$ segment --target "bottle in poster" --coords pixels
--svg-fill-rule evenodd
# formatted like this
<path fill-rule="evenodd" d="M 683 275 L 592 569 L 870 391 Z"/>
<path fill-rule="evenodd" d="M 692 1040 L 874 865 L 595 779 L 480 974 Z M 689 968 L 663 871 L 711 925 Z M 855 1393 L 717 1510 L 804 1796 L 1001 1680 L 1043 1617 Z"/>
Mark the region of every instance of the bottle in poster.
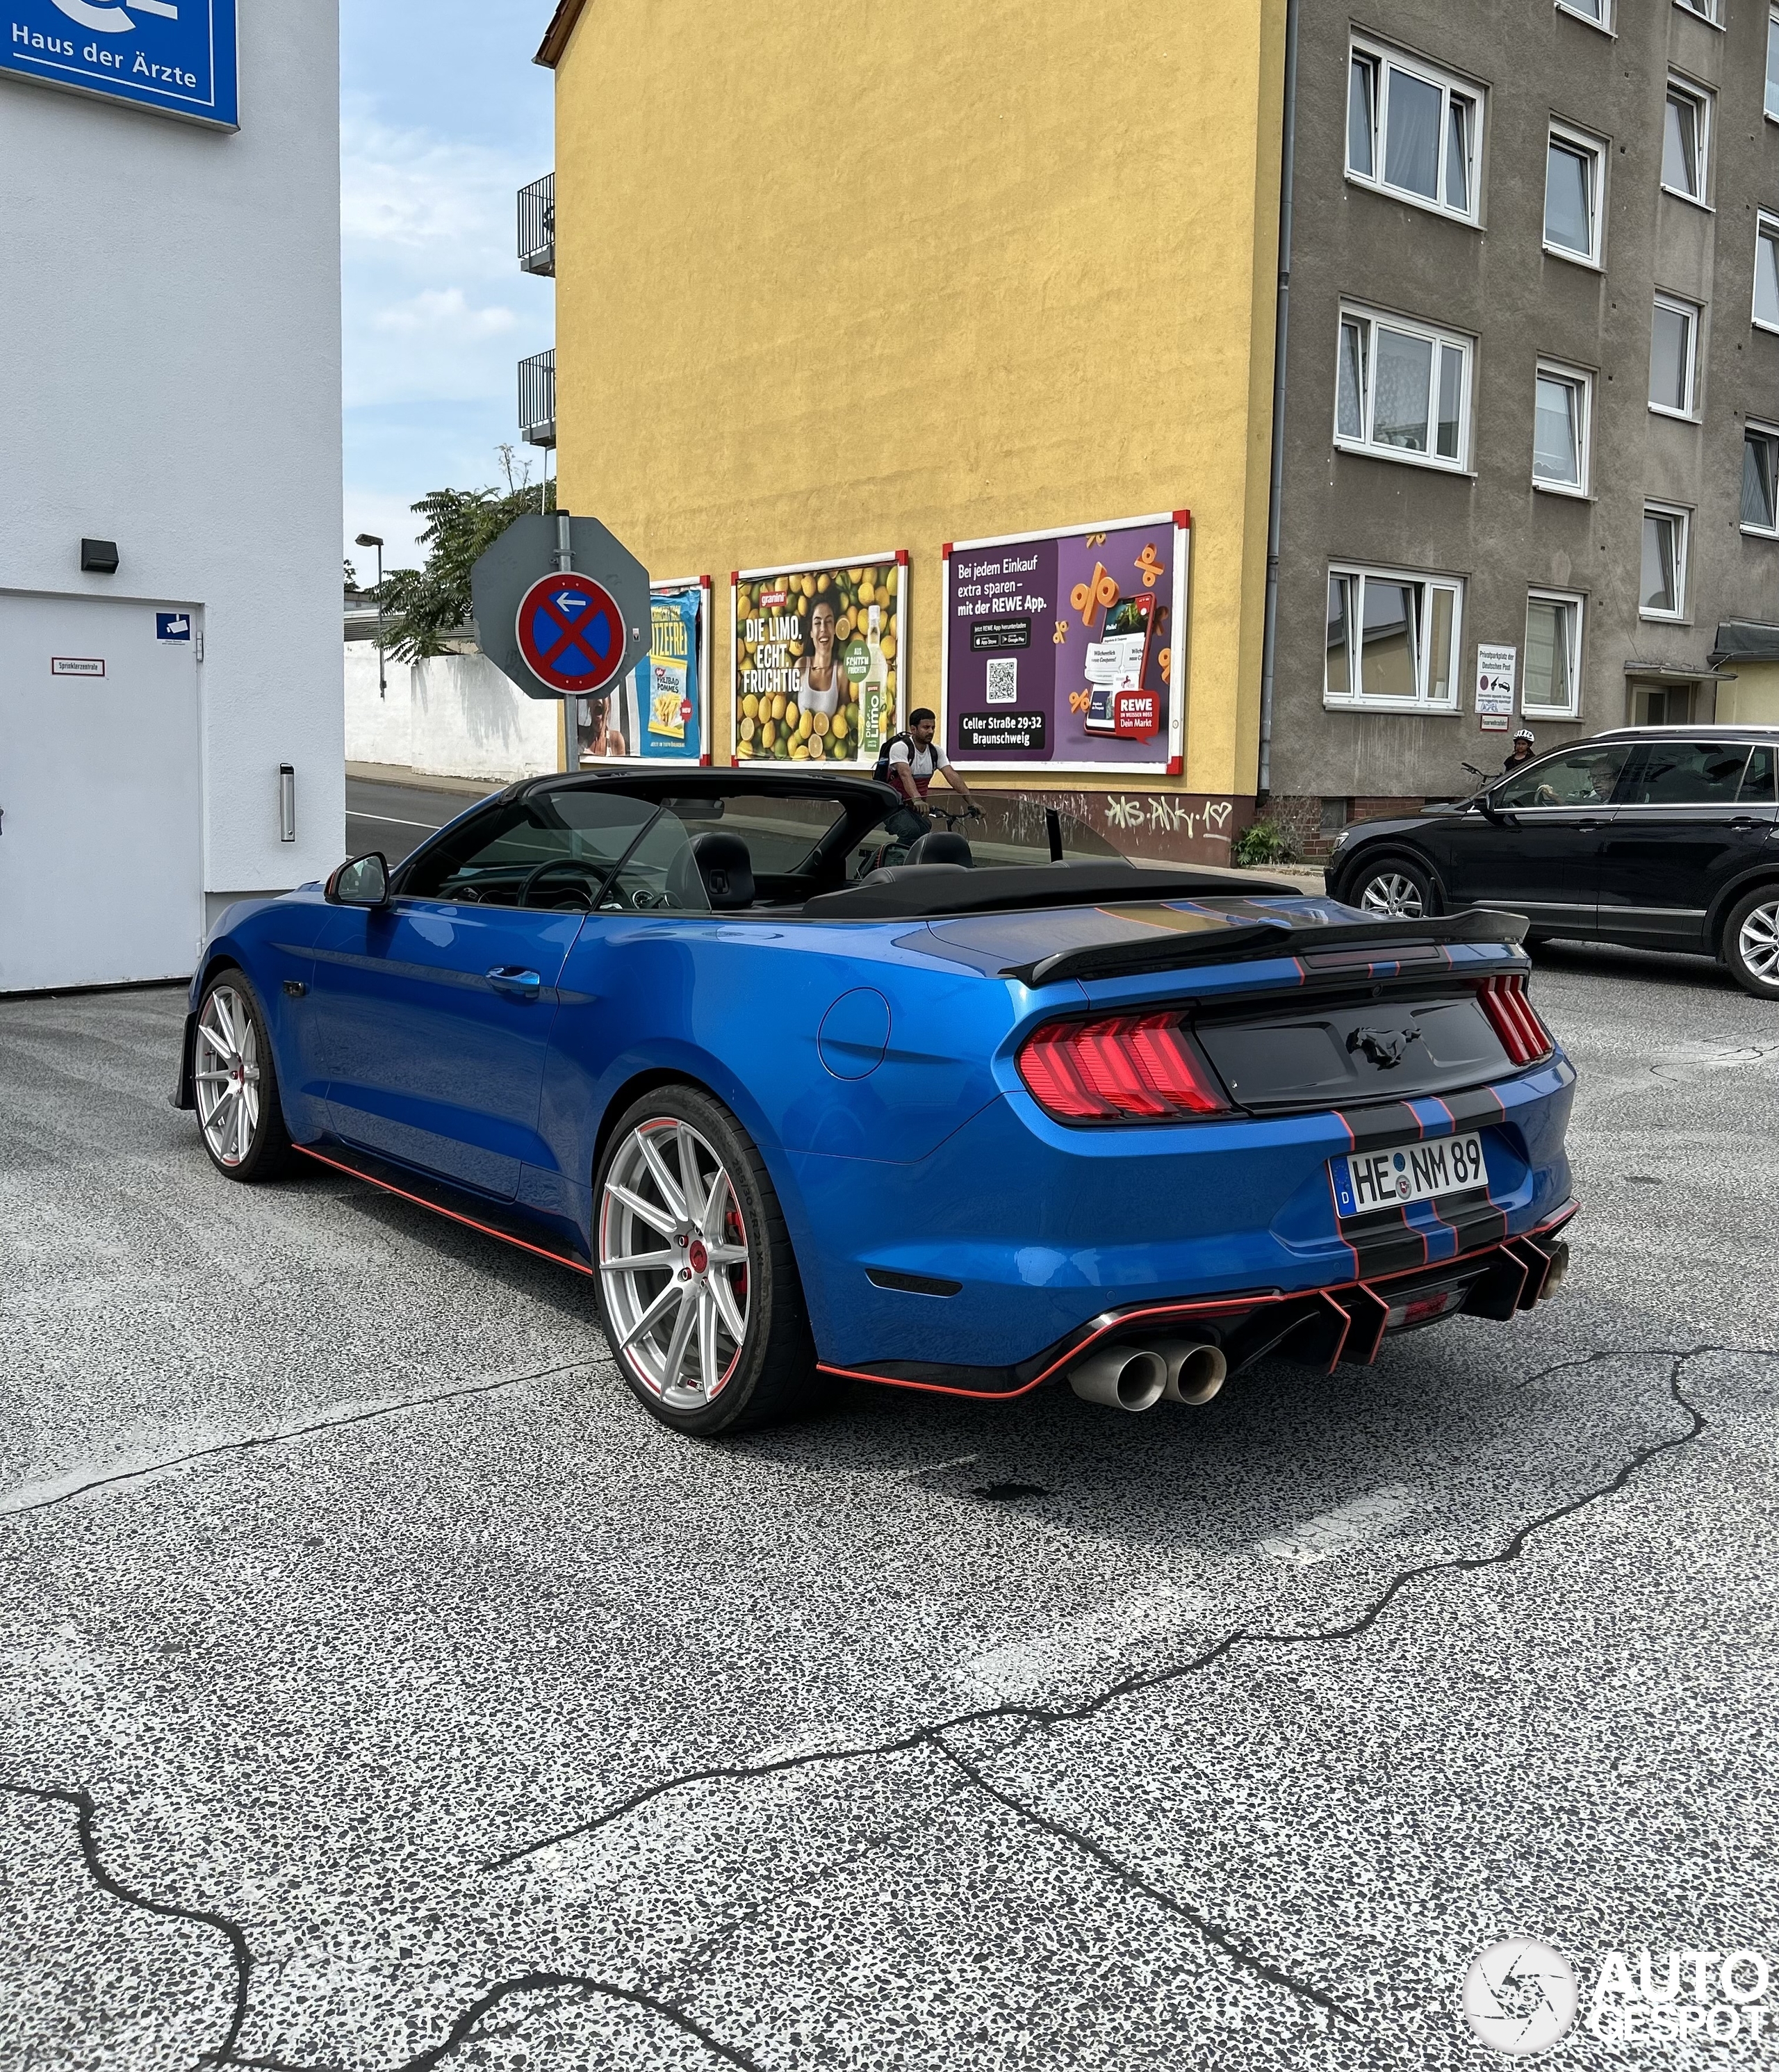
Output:
<path fill-rule="evenodd" d="M 890 669 L 881 644 L 881 623 L 880 607 L 875 602 L 868 606 L 867 638 L 868 666 L 862 691 L 863 737 L 862 749 L 865 757 L 876 758 L 885 734 L 885 719 L 893 716 L 893 701 L 890 687 Z"/>

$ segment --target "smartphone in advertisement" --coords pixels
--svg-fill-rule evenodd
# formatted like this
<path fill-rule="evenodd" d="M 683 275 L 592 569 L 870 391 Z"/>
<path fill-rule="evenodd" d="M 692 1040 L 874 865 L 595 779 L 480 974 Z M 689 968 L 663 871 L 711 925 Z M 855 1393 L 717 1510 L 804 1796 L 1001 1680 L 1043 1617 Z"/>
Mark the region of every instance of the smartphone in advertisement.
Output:
<path fill-rule="evenodd" d="M 1155 596 L 1146 590 L 1107 606 L 1100 637 L 1087 645 L 1086 672 L 1091 699 L 1082 725 L 1088 733 L 1109 735 L 1116 732 L 1116 702 L 1119 693 L 1141 688 L 1154 620 Z"/>

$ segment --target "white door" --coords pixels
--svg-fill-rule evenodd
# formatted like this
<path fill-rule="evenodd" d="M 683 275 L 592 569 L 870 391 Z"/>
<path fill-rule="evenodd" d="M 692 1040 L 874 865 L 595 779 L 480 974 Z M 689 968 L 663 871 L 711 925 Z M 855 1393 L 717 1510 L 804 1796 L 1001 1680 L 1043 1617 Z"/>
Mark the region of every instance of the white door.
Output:
<path fill-rule="evenodd" d="M 153 603 L 0 592 L 0 993 L 182 976 L 191 972 L 203 929 L 202 796 L 195 612 L 189 641 L 160 640 Z"/>

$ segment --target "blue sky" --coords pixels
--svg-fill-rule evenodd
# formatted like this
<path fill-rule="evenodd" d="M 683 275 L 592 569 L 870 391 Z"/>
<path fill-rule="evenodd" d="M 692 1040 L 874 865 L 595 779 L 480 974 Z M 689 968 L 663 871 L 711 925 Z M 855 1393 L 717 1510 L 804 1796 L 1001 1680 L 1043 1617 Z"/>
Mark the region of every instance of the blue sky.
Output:
<path fill-rule="evenodd" d="M 341 0 L 345 549 L 368 580 L 376 557 L 350 544 L 361 530 L 385 537 L 385 568 L 419 561 L 409 505 L 431 487 L 477 486 L 498 479 L 499 442 L 516 440 L 516 362 L 553 343 L 553 284 L 519 273 L 515 256 L 515 192 L 553 166 L 552 75 L 530 62 L 553 9 L 553 0 Z M 542 455 L 525 447 L 535 477 Z"/>

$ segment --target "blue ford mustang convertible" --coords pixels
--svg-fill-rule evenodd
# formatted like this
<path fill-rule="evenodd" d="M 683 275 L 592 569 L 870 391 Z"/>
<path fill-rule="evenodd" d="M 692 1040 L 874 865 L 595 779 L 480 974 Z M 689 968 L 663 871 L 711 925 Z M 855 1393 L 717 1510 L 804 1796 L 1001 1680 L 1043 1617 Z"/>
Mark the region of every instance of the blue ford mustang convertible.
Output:
<path fill-rule="evenodd" d="M 1243 874 L 1135 866 L 1066 816 L 1005 799 L 970 836 L 935 832 L 899 846 L 894 795 L 867 779 L 735 770 L 570 775 L 522 782 L 466 812 L 393 870 L 373 854 L 282 898 L 245 902 L 224 914 L 195 976 L 176 1090 L 220 1171 L 246 1182 L 305 1157 L 392 1190 L 589 1275 L 621 1371 L 647 1409 L 679 1431 L 705 1435 L 792 1413 L 832 1377 L 996 1400 L 1067 1377 L 1081 1396 L 1129 1409 L 1206 1400 L 1245 1363 L 1269 1355 L 1323 1368 L 1373 1360 L 1385 1335 L 1462 1313 L 1506 1321 L 1553 1290 L 1566 1268 L 1572 1202 L 1563 1140 L 1575 1075 L 1529 1004 L 1520 919 L 1495 913 L 1379 918 Z"/>

